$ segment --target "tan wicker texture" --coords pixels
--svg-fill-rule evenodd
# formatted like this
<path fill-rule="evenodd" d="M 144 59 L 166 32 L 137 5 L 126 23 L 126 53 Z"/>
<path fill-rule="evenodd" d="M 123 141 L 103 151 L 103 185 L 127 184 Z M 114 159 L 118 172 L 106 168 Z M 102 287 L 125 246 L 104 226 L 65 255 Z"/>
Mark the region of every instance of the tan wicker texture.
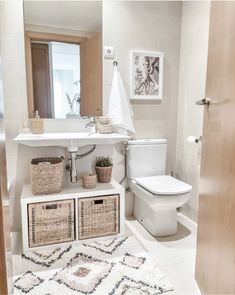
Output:
<path fill-rule="evenodd" d="M 29 235 L 29 247 L 34 247 L 65 242 L 74 241 L 75 237 L 75 231 L 74 222 L 75 218 L 74 207 L 74 200 L 63 200 L 61 201 L 57 201 L 40 203 L 36 203 L 28 204 L 28 213 Z"/>
<path fill-rule="evenodd" d="M 79 229 L 79 239 L 83 240 L 84 239 L 119 234 L 119 222 L 120 224 L 119 215 L 119 195 L 111 195 L 109 196 L 98 197 L 86 198 L 82 198 L 78 200 L 78 204 L 79 208 L 78 212 L 79 216 L 78 215 Z"/>
<path fill-rule="evenodd" d="M 95 168 L 98 180 L 98 182 L 103 183 L 109 183 L 111 181 L 112 173 L 112 166 L 108 167 L 98 167 L 96 166 Z"/>
<path fill-rule="evenodd" d="M 97 118 L 97 122 L 101 124 L 110 124 L 110 118 L 102 116 L 98 117 Z"/>
<path fill-rule="evenodd" d="M 92 189 L 96 187 L 97 179 L 97 175 L 95 174 L 85 174 L 87 175 L 83 175 L 82 180 L 83 188 L 88 189 Z"/>
<path fill-rule="evenodd" d="M 42 158 L 32 159 L 31 164 L 31 179 L 32 191 L 34 195 L 38 195 L 55 193 L 60 192 L 62 188 L 63 178 L 63 162 L 62 158 L 54 157 L 50 157 L 48 158 Z"/>
<path fill-rule="evenodd" d="M 104 134 L 112 133 L 113 131 L 113 129 L 112 124 L 103 124 L 97 123 L 97 129 L 99 133 Z"/>

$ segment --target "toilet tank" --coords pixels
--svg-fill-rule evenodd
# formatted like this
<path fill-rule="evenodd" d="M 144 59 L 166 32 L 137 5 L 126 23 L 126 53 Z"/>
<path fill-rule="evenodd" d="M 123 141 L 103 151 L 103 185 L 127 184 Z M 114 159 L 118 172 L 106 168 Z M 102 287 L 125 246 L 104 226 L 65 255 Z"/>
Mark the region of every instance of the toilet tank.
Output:
<path fill-rule="evenodd" d="M 167 146 L 167 139 L 146 139 L 144 140 L 132 140 L 128 141 L 127 160 L 127 177 L 130 179 L 134 179 L 138 177 L 154 176 L 159 175 L 165 175 L 166 171 Z"/>

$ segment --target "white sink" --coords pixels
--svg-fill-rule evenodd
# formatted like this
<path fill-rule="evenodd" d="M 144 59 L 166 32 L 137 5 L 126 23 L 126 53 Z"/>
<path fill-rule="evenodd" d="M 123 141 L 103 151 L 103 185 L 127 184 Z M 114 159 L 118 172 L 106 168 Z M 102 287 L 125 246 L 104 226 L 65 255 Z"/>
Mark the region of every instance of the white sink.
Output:
<path fill-rule="evenodd" d="M 75 133 L 51 133 L 35 134 L 29 133 L 31 134 L 26 134 L 20 133 L 14 140 L 19 143 L 25 145 L 34 147 L 47 146 L 60 146 L 69 148 L 72 147 L 79 147 L 87 145 L 102 144 L 113 144 L 124 141 L 128 140 L 130 136 L 127 136 L 115 133 L 105 134 L 94 133 L 82 132 L 77 132 Z"/>

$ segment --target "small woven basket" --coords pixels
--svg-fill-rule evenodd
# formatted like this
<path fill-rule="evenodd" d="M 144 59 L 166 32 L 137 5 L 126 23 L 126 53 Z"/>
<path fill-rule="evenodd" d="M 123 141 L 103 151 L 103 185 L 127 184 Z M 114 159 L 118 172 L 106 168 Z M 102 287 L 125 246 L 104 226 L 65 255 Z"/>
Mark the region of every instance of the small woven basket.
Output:
<path fill-rule="evenodd" d="M 63 159 L 58 157 L 50 157 L 46 158 L 38 158 L 32 159 L 31 164 L 31 180 L 32 192 L 34 195 L 38 195 L 56 193 L 61 191 L 62 189 L 63 177 Z"/>
<path fill-rule="evenodd" d="M 97 118 L 97 122 L 101 124 L 110 124 L 110 118 L 102 116 L 101 116 Z"/>
<path fill-rule="evenodd" d="M 104 134 L 112 133 L 113 131 L 113 129 L 112 124 L 103 124 L 97 123 L 97 129 L 99 133 Z"/>
<path fill-rule="evenodd" d="M 85 174 L 87 175 L 83 175 L 82 180 L 83 188 L 87 189 L 91 189 L 96 187 L 97 179 L 97 175 L 95 174 Z"/>
<path fill-rule="evenodd" d="M 95 168 L 98 180 L 98 182 L 103 183 L 109 183 L 111 180 L 112 174 L 112 170 L 113 166 L 107 167 L 100 167 L 96 166 Z"/>

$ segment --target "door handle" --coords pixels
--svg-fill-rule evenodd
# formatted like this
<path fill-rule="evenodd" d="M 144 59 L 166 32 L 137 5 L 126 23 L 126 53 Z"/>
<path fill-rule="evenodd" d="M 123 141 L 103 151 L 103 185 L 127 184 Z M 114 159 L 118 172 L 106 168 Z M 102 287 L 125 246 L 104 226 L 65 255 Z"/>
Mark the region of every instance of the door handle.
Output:
<path fill-rule="evenodd" d="M 203 98 L 203 99 L 196 101 L 196 105 L 203 105 L 207 107 L 208 108 L 210 104 L 210 101 L 212 101 L 208 98 Z"/>

